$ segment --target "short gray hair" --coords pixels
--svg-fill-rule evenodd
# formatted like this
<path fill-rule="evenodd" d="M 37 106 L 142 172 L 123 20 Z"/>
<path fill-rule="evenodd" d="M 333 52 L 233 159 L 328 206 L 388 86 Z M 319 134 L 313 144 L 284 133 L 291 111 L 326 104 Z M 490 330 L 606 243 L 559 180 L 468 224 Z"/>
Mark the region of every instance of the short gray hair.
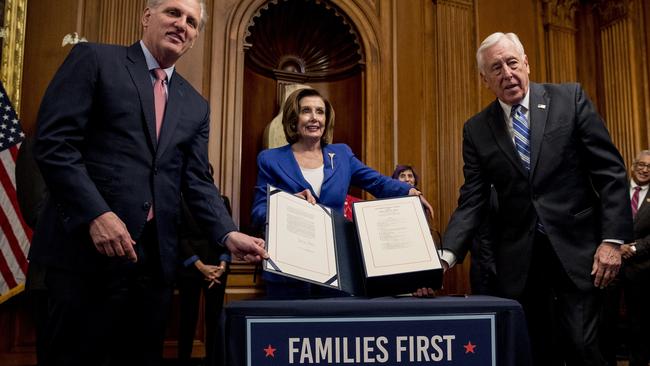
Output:
<path fill-rule="evenodd" d="M 476 57 L 479 71 L 484 72 L 484 66 L 483 54 L 486 50 L 490 48 L 499 42 L 504 38 L 508 39 L 510 41 L 514 44 L 516 50 L 520 55 L 523 60 L 525 54 L 524 47 L 519 38 L 515 33 L 511 33 L 495 32 L 483 40 L 476 53 Z"/>
<path fill-rule="evenodd" d="M 199 30 L 203 29 L 207 21 L 207 13 L 205 0 L 195 0 L 199 3 L 200 7 L 200 11 Z M 146 8 L 156 8 L 168 0 L 147 0 Z"/>
<path fill-rule="evenodd" d="M 633 163 L 635 164 L 639 161 L 642 156 L 650 156 L 650 150 L 643 150 L 639 152 L 637 156 L 634 160 Z"/>

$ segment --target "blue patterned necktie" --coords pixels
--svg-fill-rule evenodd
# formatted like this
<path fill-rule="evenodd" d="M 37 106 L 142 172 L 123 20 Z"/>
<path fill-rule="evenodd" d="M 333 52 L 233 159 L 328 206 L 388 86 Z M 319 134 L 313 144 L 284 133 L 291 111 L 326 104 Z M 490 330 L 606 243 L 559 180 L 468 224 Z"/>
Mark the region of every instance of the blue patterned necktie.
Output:
<path fill-rule="evenodd" d="M 512 107 L 511 116 L 514 133 L 515 146 L 523 165 L 526 170 L 530 171 L 530 130 L 528 121 L 521 105 L 516 105 Z"/>

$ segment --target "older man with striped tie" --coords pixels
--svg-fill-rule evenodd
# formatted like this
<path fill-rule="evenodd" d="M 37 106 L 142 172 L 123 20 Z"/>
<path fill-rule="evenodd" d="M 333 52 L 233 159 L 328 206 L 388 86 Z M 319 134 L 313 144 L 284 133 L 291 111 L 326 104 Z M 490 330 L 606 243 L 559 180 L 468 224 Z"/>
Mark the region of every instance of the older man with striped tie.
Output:
<path fill-rule="evenodd" d="M 443 260 L 451 266 L 465 257 L 475 234 L 488 210 L 491 185 L 497 193 L 499 210 L 494 216 L 493 248 L 499 295 L 519 300 L 526 314 L 535 365 L 605 365 L 598 344 L 598 330 L 602 291 L 617 274 L 621 263 L 620 245 L 632 237 L 630 200 L 623 161 L 593 105 L 578 84 L 537 84 L 529 81 L 530 66 L 522 44 L 514 33 L 495 33 L 484 39 L 477 52 L 478 67 L 484 84 L 496 95 L 496 100 L 465 123 L 463 133 L 464 183 L 460 190 L 459 204 L 451 218 L 443 239 Z"/>

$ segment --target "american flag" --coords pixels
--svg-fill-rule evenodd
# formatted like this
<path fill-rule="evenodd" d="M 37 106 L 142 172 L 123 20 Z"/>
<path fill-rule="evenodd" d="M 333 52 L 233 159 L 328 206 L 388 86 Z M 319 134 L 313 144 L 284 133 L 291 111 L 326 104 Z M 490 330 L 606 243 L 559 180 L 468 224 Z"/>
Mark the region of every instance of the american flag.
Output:
<path fill-rule="evenodd" d="M 0 81 L 0 304 L 23 290 L 27 271 L 27 255 L 32 235 L 30 228 L 26 225 L 20 213 L 16 192 L 15 169 L 15 164 L 20 144 L 25 137 L 16 114 L 9 100 L 4 87 Z"/>

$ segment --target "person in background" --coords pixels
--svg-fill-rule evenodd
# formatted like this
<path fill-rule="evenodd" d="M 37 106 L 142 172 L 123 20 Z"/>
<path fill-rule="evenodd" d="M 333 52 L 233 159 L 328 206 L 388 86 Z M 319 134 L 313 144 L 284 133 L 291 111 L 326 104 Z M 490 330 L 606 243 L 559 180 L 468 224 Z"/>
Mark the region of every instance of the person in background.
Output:
<path fill-rule="evenodd" d="M 431 209 L 418 190 L 405 183 L 394 180 L 364 165 L 345 144 L 332 144 L 335 117 L 334 110 L 329 101 L 314 89 L 300 89 L 290 94 L 284 104 L 282 124 L 288 145 L 263 151 L 257 156 L 258 175 L 255 187 L 252 211 L 252 223 L 261 227 L 265 224 L 267 205 L 267 184 L 303 198 L 312 204 L 319 203 L 335 210 L 343 214 L 343 206 L 350 185 L 363 189 L 378 197 L 389 197 L 411 195 L 419 195 L 424 205 Z M 271 298 L 301 298 L 315 296 L 328 296 L 341 295 L 323 287 L 266 272 L 262 274 L 267 286 L 267 296 Z"/>
<path fill-rule="evenodd" d="M 44 337 L 44 363 L 56 365 L 160 365 L 165 331 L 178 263 L 178 225 L 180 218 L 182 193 L 194 217 L 207 235 L 211 245 L 227 247 L 234 256 L 258 262 L 267 255 L 263 248 L 264 241 L 238 232 L 208 171 L 209 104 L 175 69 L 176 61 L 193 46 L 206 20 L 204 0 L 148 0 L 141 17 L 142 39 L 128 47 L 80 42 L 74 46 L 46 90 L 38 114 L 34 154 L 49 193 L 35 231 L 28 258 L 45 271 L 44 280 L 48 293 L 48 315 Z"/>
<path fill-rule="evenodd" d="M 650 359 L 650 198 L 648 191 L 650 180 L 650 150 L 642 150 L 632 164 L 630 187 L 631 208 L 633 213 L 634 235 L 635 241 L 621 246 L 622 253 L 624 260 L 621 278 L 624 296 L 624 300 L 629 328 L 629 332 L 625 337 L 629 354 L 629 366 L 647 366 Z"/>
<path fill-rule="evenodd" d="M 205 365 L 215 365 L 218 356 L 217 337 L 221 310 L 223 306 L 228 270 L 231 259 L 230 254 L 225 247 L 211 245 L 193 216 L 188 206 L 183 199 L 180 234 L 180 250 L 182 262 L 177 281 L 178 294 L 180 303 L 179 310 L 178 361 L 179 365 L 190 365 L 200 305 L 201 293 L 203 293 L 203 310 L 205 321 Z M 221 196 L 229 214 L 232 214 L 227 196 Z M 211 176 L 215 173 L 210 163 L 208 172 Z"/>
<path fill-rule="evenodd" d="M 418 177 L 411 165 L 397 165 L 392 175 L 392 179 L 396 179 L 409 184 L 414 187 L 417 187 L 418 181 Z"/>
<path fill-rule="evenodd" d="M 461 188 L 457 208 L 451 217 L 443 238 L 443 260 L 450 266 L 463 260 L 489 208 L 491 187 L 495 189 L 499 213 L 494 217 L 493 244 L 498 295 L 517 300 L 522 304 L 527 320 L 534 364 L 543 366 L 604 365 L 605 361 L 600 351 L 598 332 L 603 290 L 616 276 L 621 264 L 621 244 L 632 239 L 632 221 L 624 163 L 596 109 L 578 84 L 538 84 L 529 81 L 529 63 L 522 44 L 515 34 L 498 32 L 490 35 L 482 42 L 476 53 L 478 68 L 485 85 L 496 95 L 496 100 L 465 123 L 463 130 L 464 183 Z"/>

